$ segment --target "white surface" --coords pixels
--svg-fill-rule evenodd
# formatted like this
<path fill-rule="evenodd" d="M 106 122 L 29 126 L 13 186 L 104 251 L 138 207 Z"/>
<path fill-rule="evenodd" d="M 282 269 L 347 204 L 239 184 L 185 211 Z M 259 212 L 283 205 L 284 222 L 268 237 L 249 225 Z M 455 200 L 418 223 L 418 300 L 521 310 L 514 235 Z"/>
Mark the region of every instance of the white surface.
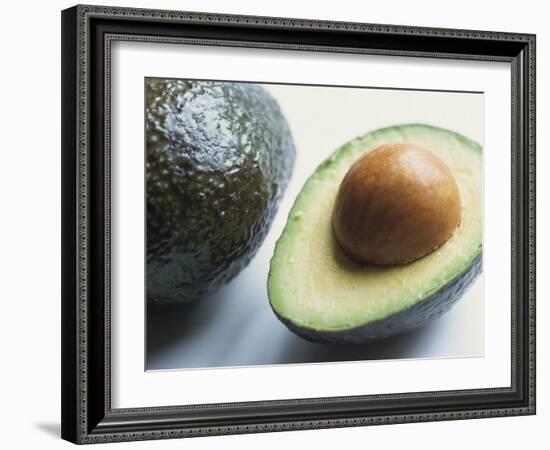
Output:
<path fill-rule="evenodd" d="M 279 399 L 342 395 L 350 395 L 505 386 L 510 385 L 510 350 L 510 317 L 510 197 L 501 195 L 502 190 L 509 192 L 510 154 L 510 75 L 508 63 L 456 62 L 443 60 L 361 56 L 319 53 L 314 54 L 252 49 L 203 47 L 179 45 L 161 46 L 154 44 L 119 42 L 112 49 L 113 70 L 112 123 L 113 181 L 112 204 L 113 209 L 112 336 L 112 407 L 125 407 Z M 484 135 L 485 221 L 484 252 L 485 301 L 485 352 L 483 358 L 380 361 L 314 365 L 261 366 L 226 369 L 144 372 L 144 350 L 140 343 L 144 342 L 144 273 L 143 136 L 135 130 L 143 130 L 143 88 L 144 76 L 226 79 L 249 81 L 312 83 L 316 84 L 484 91 L 485 134 L 479 129 L 480 117 L 464 120 L 463 105 L 448 109 L 434 101 L 435 114 L 415 103 L 413 108 L 405 108 L 407 93 L 400 94 L 402 108 L 399 113 L 384 115 L 369 110 L 364 113 L 365 123 L 358 119 L 348 124 L 351 128 L 314 141 L 320 152 L 302 149 L 309 144 L 297 141 L 298 153 L 304 164 L 298 163 L 293 185 L 288 189 L 269 236 L 252 264 L 260 263 L 261 276 L 255 275 L 254 286 L 259 289 L 266 274 L 264 269 L 276 238 L 284 225 L 289 207 L 312 168 L 339 145 L 369 129 L 421 118 L 433 124 L 456 130 L 481 141 Z M 328 122 L 320 122 L 320 131 L 330 126 Z M 396 373 L 407 372 L 407 377 L 395 377 Z M 410 93 L 409 101 L 418 97 Z M 345 379 L 346 383 L 330 382 Z M 290 118 L 292 123 L 302 119 Z"/>
<path fill-rule="evenodd" d="M 312 344 L 294 335 L 274 316 L 267 297 L 267 276 L 276 241 L 284 228 L 289 210 L 307 178 L 325 158 L 344 143 L 375 128 L 406 123 L 426 123 L 449 127 L 483 144 L 483 94 L 280 85 L 263 85 L 279 103 L 291 129 L 297 151 L 294 172 L 270 232 L 250 265 L 229 284 L 198 305 L 155 309 L 148 314 L 146 369 L 168 369 L 208 367 L 247 366 L 258 364 L 300 363 L 351 360 L 445 357 L 478 357 L 484 354 L 483 318 L 483 275 L 479 278 L 450 312 L 414 333 L 366 345 L 338 346 Z"/>
<path fill-rule="evenodd" d="M 3 448 L 72 449 L 76 447 L 59 439 L 60 355 L 60 180 L 60 99 L 59 67 L 60 57 L 59 9 L 70 6 L 73 2 L 56 0 L 49 2 L 8 2 L 3 7 L 4 25 L 0 28 L 3 69 L 0 78 L 4 87 L 2 104 L 10 106 L 1 109 L 3 163 L 1 167 L 0 188 L 4 220 L 0 222 L 2 253 L 2 296 L 4 307 L 0 320 L 0 338 L 2 354 L 2 380 L 0 384 L 2 433 L 0 442 Z M 284 1 L 257 2 L 250 0 L 110 0 L 99 3 L 284 16 L 294 16 L 374 22 L 537 32 L 539 53 L 537 97 L 538 101 L 539 186 L 538 235 L 539 260 L 538 351 L 537 371 L 539 375 L 537 416 L 369 427 L 218 437 L 195 439 L 101 445 L 93 448 L 118 449 L 176 449 L 205 450 L 222 448 L 227 450 L 316 448 L 321 449 L 363 446 L 375 448 L 439 449 L 454 450 L 489 448 L 503 450 L 523 448 L 542 448 L 547 440 L 550 415 L 549 360 L 550 327 L 545 325 L 550 313 L 550 286 L 545 275 L 550 273 L 549 258 L 545 255 L 550 249 L 550 207 L 543 194 L 550 191 L 550 177 L 543 176 L 550 165 L 550 138 L 546 124 L 550 122 L 550 88 L 546 81 L 550 76 L 548 13 L 543 2 L 530 0 L 522 2 L 482 2 L 470 0 L 446 4 L 443 12 L 439 1 L 334 2 L 316 2 L 314 7 L 308 2 Z M 42 116 L 31 125 L 22 119 L 35 104 Z M 16 86 L 34 86 L 38 88 L 22 92 Z M 26 140 L 29 135 L 34 139 L 32 146 Z M 33 32 L 22 32 L 22 22 L 26 28 Z"/>

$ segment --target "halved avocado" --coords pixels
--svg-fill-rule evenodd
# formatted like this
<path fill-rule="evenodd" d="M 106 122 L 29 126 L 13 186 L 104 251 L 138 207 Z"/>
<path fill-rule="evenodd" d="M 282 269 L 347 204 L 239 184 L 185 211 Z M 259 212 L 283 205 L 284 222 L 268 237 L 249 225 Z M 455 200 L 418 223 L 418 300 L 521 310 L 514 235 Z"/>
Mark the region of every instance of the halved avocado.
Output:
<path fill-rule="evenodd" d="M 276 245 L 271 262 L 268 283 L 269 301 L 274 312 L 290 330 L 310 341 L 336 343 L 359 343 L 383 338 L 413 329 L 446 312 L 461 296 L 481 271 L 482 237 L 482 153 L 480 145 L 465 137 L 450 131 L 425 125 L 413 124 L 381 129 L 351 141 L 340 148 L 321 164 L 307 181 L 291 209 L 286 226 Z M 411 143 L 428 149 L 440 158 L 451 170 L 458 184 L 462 205 L 460 225 L 446 243 L 428 255 L 408 264 L 385 266 L 358 264 L 345 254 L 334 237 L 331 218 L 336 196 L 342 180 L 350 167 L 361 155 L 387 143 Z"/>

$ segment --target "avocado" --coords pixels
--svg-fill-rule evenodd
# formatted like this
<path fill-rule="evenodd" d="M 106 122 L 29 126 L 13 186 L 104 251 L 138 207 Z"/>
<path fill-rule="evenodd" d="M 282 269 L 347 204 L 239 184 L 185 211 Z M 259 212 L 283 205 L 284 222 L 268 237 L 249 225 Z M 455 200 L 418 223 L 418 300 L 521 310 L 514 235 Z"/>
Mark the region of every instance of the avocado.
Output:
<path fill-rule="evenodd" d="M 286 226 L 276 244 L 270 267 L 268 282 L 268 294 L 271 307 L 276 315 L 291 331 L 310 341 L 325 343 L 362 343 L 402 333 L 418 327 L 448 311 L 482 271 L 482 154 L 480 145 L 465 137 L 450 131 L 422 124 L 409 124 L 381 129 L 351 141 L 340 148 L 319 166 L 306 182 L 291 209 Z M 429 150 L 447 165 L 456 179 L 461 200 L 460 223 L 447 241 L 427 255 L 406 264 L 377 265 L 361 263 L 347 255 L 335 238 L 332 215 L 341 183 L 350 168 L 363 155 L 385 144 L 412 144 Z"/>
<path fill-rule="evenodd" d="M 264 88 L 256 84 L 148 78 L 146 82 L 146 205 L 147 300 L 156 303 L 176 303 L 196 301 L 208 295 L 237 275 L 249 262 L 266 236 L 292 172 L 295 158 L 295 148 L 289 127 L 278 104 Z"/>

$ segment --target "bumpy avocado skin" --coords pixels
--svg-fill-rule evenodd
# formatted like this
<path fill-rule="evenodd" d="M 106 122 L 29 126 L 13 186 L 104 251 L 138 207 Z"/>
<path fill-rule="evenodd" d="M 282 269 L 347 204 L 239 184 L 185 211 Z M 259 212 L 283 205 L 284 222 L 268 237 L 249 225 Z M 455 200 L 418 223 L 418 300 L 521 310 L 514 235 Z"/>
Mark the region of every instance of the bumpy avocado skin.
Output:
<path fill-rule="evenodd" d="M 251 260 L 267 233 L 291 174 L 295 158 L 295 149 L 289 127 L 276 101 L 260 86 L 252 84 L 203 81 L 148 79 L 146 87 L 146 136 L 147 254 L 147 297 L 149 302 L 168 303 L 196 301 L 211 293 L 237 275 Z"/>
<path fill-rule="evenodd" d="M 382 339 L 407 332 L 417 328 L 442 315 L 449 310 L 462 296 L 475 280 L 482 270 L 482 256 L 480 253 L 474 260 L 470 267 L 438 291 L 409 308 L 380 320 L 357 327 L 339 331 L 322 331 L 298 326 L 280 315 L 273 309 L 278 318 L 293 332 L 299 336 L 314 343 L 343 344 L 360 344 Z"/>

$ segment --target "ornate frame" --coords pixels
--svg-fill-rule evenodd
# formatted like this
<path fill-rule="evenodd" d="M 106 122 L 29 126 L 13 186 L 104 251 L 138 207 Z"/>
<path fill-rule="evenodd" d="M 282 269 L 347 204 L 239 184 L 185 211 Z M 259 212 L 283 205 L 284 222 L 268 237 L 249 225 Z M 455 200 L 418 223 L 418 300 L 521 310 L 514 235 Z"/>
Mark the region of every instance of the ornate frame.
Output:
<path fill-rule="evenodd" d="M 105 442 L 382 424 L 535 414 L 535 35 L 523 34 L 243 16 L 78 5 L 62 12 L 62 399 L 62 438 L 79 444 Z M 381 395 L 127 409 L 112 409 L 110 397 L 110 49 L 112 40 L 142 40 L 151 42 L 233 46 L 461 59 L 511 62 L 512 73 L 512 385 L 508 388 L 429 392 Z"/>

